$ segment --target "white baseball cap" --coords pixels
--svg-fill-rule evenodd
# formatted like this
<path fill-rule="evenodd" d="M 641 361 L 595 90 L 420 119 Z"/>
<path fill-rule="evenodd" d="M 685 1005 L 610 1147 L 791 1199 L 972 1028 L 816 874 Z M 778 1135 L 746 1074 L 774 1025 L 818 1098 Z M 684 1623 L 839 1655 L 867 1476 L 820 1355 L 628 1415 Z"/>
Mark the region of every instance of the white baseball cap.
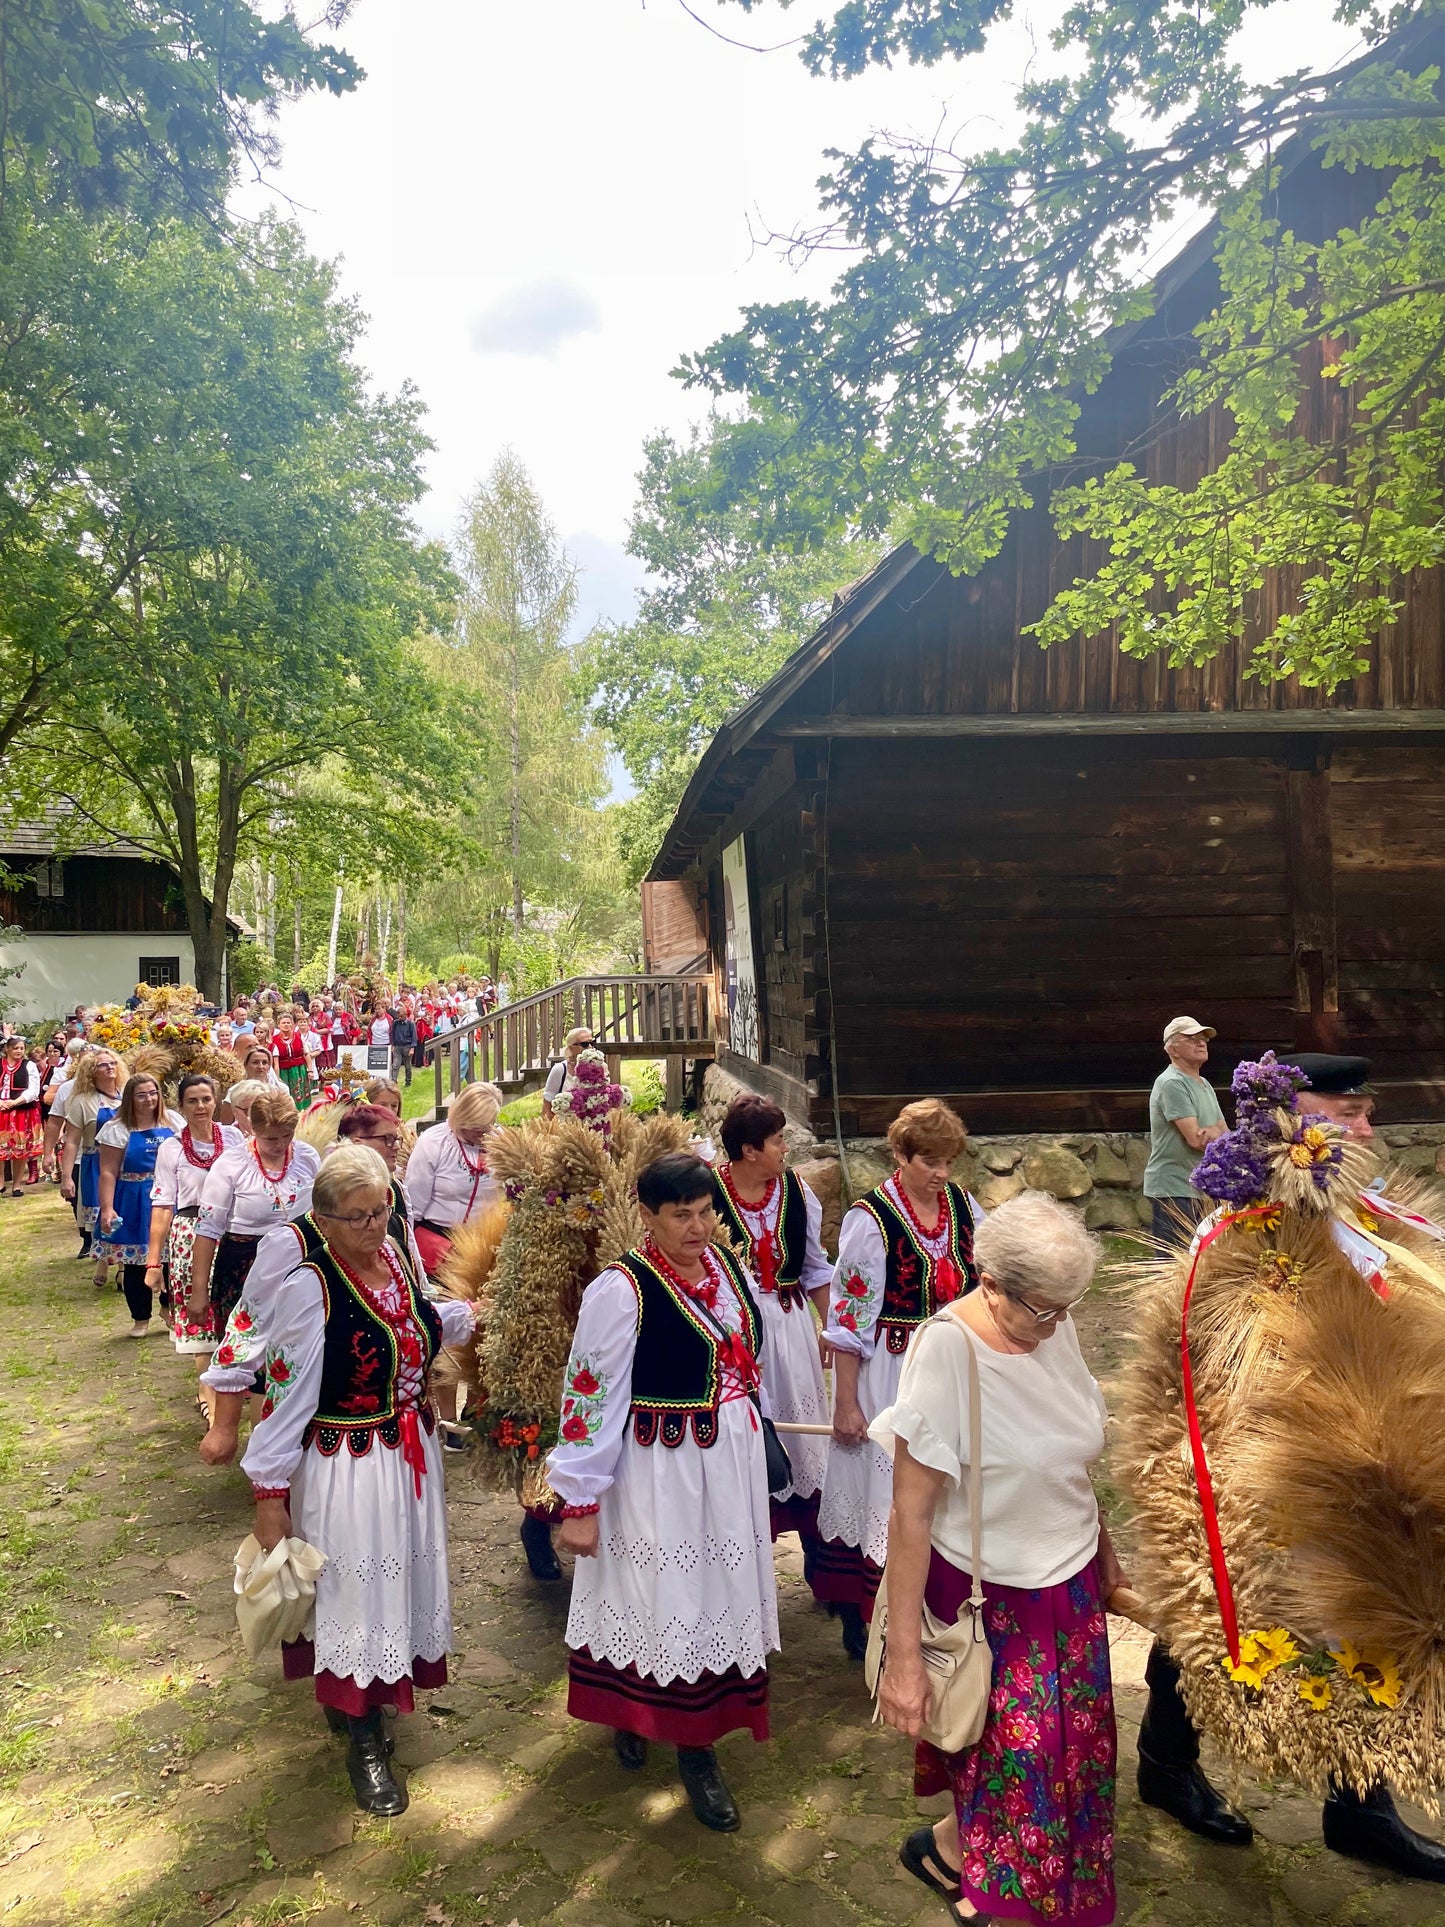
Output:
<path fill-rule="evenodd" d="M 1207 1040 L 1215 1037 L 1217 1033 L 1214 1028 L 1201 1024 L 1190 1016 L 1180 1016 L 1170 1020 L 1163 1031 L 1163 1041 L 1166 1045 L 1177 1037 L 1186 1036 L 1199 1036 Z"/>

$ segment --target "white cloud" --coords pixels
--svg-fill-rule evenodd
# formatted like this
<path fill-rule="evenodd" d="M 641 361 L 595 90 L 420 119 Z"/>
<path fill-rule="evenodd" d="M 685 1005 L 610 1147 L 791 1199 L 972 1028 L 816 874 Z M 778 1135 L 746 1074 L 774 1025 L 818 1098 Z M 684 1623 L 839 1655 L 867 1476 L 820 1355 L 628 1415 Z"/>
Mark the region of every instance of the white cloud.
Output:
<path fill-rule="evenodd" d="M 563 279 L 540 279 L 508 293 L 474 321 L 471 332 L 471 346 L 478 352 L 535 356 L 550 359 L 566 340 L 579 335 L 599 332 L 602 325 L 601 311 L 587 291 Z"/>

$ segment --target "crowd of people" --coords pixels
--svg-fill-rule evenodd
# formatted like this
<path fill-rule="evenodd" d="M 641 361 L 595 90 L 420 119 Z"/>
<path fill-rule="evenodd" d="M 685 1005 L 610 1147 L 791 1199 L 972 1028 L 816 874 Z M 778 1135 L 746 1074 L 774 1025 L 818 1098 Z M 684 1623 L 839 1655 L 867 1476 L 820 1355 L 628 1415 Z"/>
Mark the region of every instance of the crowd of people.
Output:
<path fill-rule="evenodd" d="M 727 1732 L 769 1736 L 768 1656 L 780 1645 L 773 1543 L 796 1533 L 812 1595 L 840 1624 L 843 1666 L 864 1661 L 881 1584 L 888 1608 L 877 1700 L 883 1719 L 916 1742 L 915 1790 L 952 1795 L 949 1815 L 906 1840 L 902 1861 L 957 1919 L 1103 1927 L 1114 1918 L 1115 1726 L 1105 1612 L 1124 1579 L 1090 1477 L 1109 1413 L 1082 1353 L 1073 1314 L 1094 1278 L 1100 1248 L 1074 1211 L 1030 1190 L 987 1212 L 951 1176 L 967 1141 L 963 1121 L 938 1098 L 905 1104 L 887 1134 L 896 1169 L 847 1208 L 830 1258 L 819 1199 L 788 1163 L 786 1117 L 770 1099 L 748 1094 L 730 1106 L 720 1138 L 655 1158 L 636 1177 L 639 1241 L 600 1269 L 582 1295 L 545 1472 L 555 1502 L 522 1521 L 527 1563 L 542 1584 L 562 1581 L 558 1549 L 574 1559 L 567 1626 L 569 1711 L 608 1730 L 619 1767 L 639 1770 L 653 1745 L 670 1747 L 696 1819 L 719 1832 L 741 1824 L 714 1747 Z M 474 1307 L 446 1290 L 446 1265 L 459 1232 L 504 1198 L 492 1164 L 502 1093 L 469 1083 L 419 1139 L 403 1124 L 399 1082 L 384 1075 L 338 1101 L 314 1095 L 338 1005 L 239 1005 L 212 1025 L 244 1072 L 225 1088 L 203 1071 L 166 1086 L 87 1034 L 83 1013 L 37 1050 L 6 1042 L 0 1108 L 7 1183 L 57 1175 L 102 1283 L 114 1265 L 137 1339 L 150 1331 L 159 1299 L 176 1352 L 195 1361 L 207 1464 L 241 1461 L 263 1550 L 295 1536 L 324 1552 L 313 1626 L 282 1650 L 287 1677 L 310 1679 L 365 1811 L 395 1815 L 406 1805 L 381 1716 L 445 1681 L 451 1630 L 444 1453 L 466 1448 L 457 1391 L 432 1388 L 433 1361 L 472 1336 Z M 1164 1034 L 1170 1063 L 1155 1092 L 1150 1192 L 1161 1239 L 1187 1244 L 1206 1206 L 1184 1163 L 1223 1128 L 1203 1067 L 1213 1030 L 1184 1017 Z M 1250 1830 L 1207 1782 L 1168 1650 L 1150 1660 L 1151 1701 L 1140 1743 L 1140 1795 L 1207 1839 L 1244 1843 Z M 993 1678 L 979 1738 L 950 1752 L 933 1743 L 927 1627 L 956 1621 L 971 1601 L 986 1632 Z M 1445 1878 L 1445 1855 L 1377 1801 L 1326 1825 L 1327 1843 L 1429 1879 Z M 1314 1058 L 1302 1100 L 1367 1139 L 1371 1105 L 1357 1060 Z M 453 1013 L 403 999 L 368 1016 L 394 1050 Z M 558 1114 L 591 1037 L 574 1032 L 547 1086 L 547 1109 Z"/>

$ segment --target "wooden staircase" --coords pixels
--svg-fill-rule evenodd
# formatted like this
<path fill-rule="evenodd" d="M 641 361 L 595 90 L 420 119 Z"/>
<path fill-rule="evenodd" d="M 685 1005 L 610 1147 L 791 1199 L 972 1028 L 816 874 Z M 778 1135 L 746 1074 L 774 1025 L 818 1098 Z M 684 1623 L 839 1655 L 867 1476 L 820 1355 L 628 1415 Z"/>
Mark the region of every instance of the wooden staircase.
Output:
<path fill-rule="evenodd" d="M 609 976 L 572 978 L 471 1021 L 424 1045 L 435 1075 L 436 1118 L 442 1117 L 445 1098 L 472 1082 L 494 1082 L 509 1100 L 541 1087 L 551 1066 L 561 1057 L 566 1032 L 586 1025 L 616 1074 L 622 1058 L 665 1059 L 668 1108 L 680 1107 L 686 1061 L 713 1058 L 714 981 L 711 975 L 691 972 L 667 976 Z"/>

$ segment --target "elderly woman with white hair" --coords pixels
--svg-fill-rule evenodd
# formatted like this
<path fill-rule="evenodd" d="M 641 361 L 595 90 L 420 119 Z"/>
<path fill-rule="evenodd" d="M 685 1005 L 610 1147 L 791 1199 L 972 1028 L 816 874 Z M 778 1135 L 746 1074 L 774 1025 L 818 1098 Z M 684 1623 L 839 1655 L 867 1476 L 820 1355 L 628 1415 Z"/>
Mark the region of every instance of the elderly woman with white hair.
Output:
<path fill-rule="evenodd" d="M 894 1455 L 894 1481 L 886 1578 L 889 1614 L 879 1705 L 886 1722 L 919 1741 L 914 1787 L 921 1795 L 952 1791 L 953 1809 L 946 1819 L 911 1835 L 900 1853 L 905 1866 L 945 1901 L 956 1920 L 1020 1919 L 1042 1927 L 1105 1927 L 1114 1920 L 1113 1843 L 1116 1742 L 1105 1607 L 1121 1577 L 1089 1475 L 1104 1446 L 1105 1402 L 1083 1359 L 1071 1312 L 1093 1280 L 1099 1247 L 1077 1218 L 1045 1194 L 1027 1191 L 982 1220 L 974 1237 L 980 1289 L 944 1308 L 919 1329 L 907 1355 L 894 1403 L 874 1420 L 870 1435 Z M 972 1520 L 970 1501 L 970 1352 L 977 1365 L 981 1414 L 980 1573 L 993 1682 L 985 1725 L 976 1745 L 946 1756 L 921 1739 L 931 1689 L 922 1649 L 922 1607 L 952 1624 L 971 1594 Z"/>
<path fill-rule="evenodd" d="M 367 1145 L 342 1144 L 321 1164 L 307 1215 L 270 1235 L 206 1377 L 218 1406 L 201 1454 L 212 1465 L 234 1457 L 242 1400 L 258 1367 L 265 1372 L 265 1404 L 241 1462 L 255 1498 L 254 1532 L 263 1548 L 297 1535 L 325 1555 L 311 1634 L 281 1649 L 287 1678 L 310 1677 L 332 1730 L 349 1736 L 348 1772 L 361 1809 L 386 1817 L 404 1811 L 408 1796 L 393 1776 L 380 1721 L 384 1704 L 412 1712 L 415 1687 L 441 1687 L 452 1635 L 444 1480 L 427 1393 L 428 1372 L 441 1345 L 465 1343 L 472 1329 L 472 1308 L 463 1302 L 431 1303 L 408 1250 L 388 1236 L 392 1181 L 383 1160 Z M 270 1262 L 272 1242 L 289 1250 L 290 1264 Z"/>
<path fill-rule="evenodd" d="M 594 1033 L 589 1027 L 579 1026 L 569 1031 L 563 1039 L 563 1056 L 550 1069 L 542 1094 L 543 1115 L 553 1116 L 553 1100 L 561 1096 L 570 1086 L 580 1053 L 594 1043 Z"/>

